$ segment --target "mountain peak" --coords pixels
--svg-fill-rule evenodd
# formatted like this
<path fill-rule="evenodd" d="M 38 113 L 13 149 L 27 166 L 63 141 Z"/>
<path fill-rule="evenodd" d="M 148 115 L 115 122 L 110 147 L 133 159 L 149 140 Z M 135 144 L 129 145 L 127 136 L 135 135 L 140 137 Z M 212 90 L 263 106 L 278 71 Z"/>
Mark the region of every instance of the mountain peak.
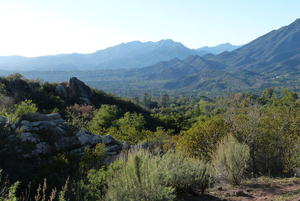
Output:
<path fill-rule="evenodd" d="M 209 47 L 207 46 L 197 49 L 199 51 L 204 51 L 208 53 L 217 54 L 219 54 L 226 51 L 232 51 L 239 48 L 240 46 L 241 48 L 241 45 L 237 45 L 237 46 L 230 44 L 232 43 L 226 42 L 228 43 L 223 43 L 215 46 Z"/>
<path fill-rule="evenodd" d="M 175 40 L 169 39 L 164 39 L 157 42 L 158 47 L 159 46 L 165 46 L 169 47 L 174 46 L 172 47 L 176 46 L 180 46 L 185 47 L 182 43 L 174 41 Z"/>
<path fill-rule="evenodd" d="M 288 26 L 294 25 L 295 26 L 300 26 L 300 18 L 297 19 L 292 23 Z"/>

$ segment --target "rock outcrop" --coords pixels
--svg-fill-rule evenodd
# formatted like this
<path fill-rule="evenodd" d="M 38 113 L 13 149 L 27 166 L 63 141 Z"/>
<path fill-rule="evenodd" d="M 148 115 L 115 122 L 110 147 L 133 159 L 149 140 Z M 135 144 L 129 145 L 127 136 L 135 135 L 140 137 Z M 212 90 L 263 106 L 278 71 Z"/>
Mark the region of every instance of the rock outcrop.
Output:
<path fill-rule="evenodd" d="M 91 90 L 86 84 L 75 77 L 73 77 L 69 80 L 68 91 L 68 96 L 70 99 L 74 99 L 79 101 L 80 104 L 85 104 L 90 105 L 91 103 L 91 99 L 93 95 L 92 91 Z"/>
<path fill-rule="evenodd" d="M 47 114 L 37 113 L 30 113 L 17 123 L 11 126 L 11 132 L 7 138 L 9 143 L 5 144 L 8 146 L 14 144 L 14 149 L 17 153 L 22 155 L 26 158 L 32 158 L 56 155 L 58 153 L 63 153 L 67 152 L 71 153 L 82 154 L 86 147 L 92 147 L 100 143 L 105 144 L 107 149 L 107 155 L 116 155 L 122 151 L 123 144 L 109 135 L 105 136 L 96 135 L 83 130 L 79 131 L 75 131 L 70 128 L 58 113 Z"/>
<path fill-rule="evenodd" d="M 76 103 L 86 105 L 91 105 L 92 103 L 93 92 L 92 91 L 89 86 L 86 85 L 86 84 L 75 77 L 72 77 L 66 85 L 66 83 L 62 83 L 56 86 L 55 91 L 61 98 L 66 99 L 72 103 Z"/>

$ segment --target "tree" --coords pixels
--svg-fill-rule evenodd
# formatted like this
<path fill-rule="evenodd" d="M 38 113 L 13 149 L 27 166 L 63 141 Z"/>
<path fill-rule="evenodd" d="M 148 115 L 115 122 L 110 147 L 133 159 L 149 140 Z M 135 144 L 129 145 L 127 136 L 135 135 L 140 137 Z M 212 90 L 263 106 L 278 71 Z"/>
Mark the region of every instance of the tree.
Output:
<path fill-rule="evenodd" d="M 211 160 L 211 155 L 214 151 L 218 142 L 229 132 L 229 128 L 226 122 L 219 116 L 216 116 L 204 121 L 200 121 L 194 124 L 189 130 L 182 132 L 177 144 L 177 149 L 185 153 L 190 156 L 197 157 L 203 160 Z"/>
<path fill-rule="evenodd" d="M 89 124 L 89 131 L 93 132 L 94 133 L 100 134 L 106 131 L 109 127 L 113 125 L 114 121 L 117 120 L 118 112 L 118 110 L 116 106 L 114 105 L 102 105 L 101 108 L 95 111 L 95 114 L 93 118 Z"/>
<path fill-rule="evenodd" d="M 144 133 L 145 124 L 146 122 L 144 118 L 141 114 L 126 112 L 123 117 L 116 121 L 115 127 L 111 127 L 109 130 L 109 134 L 113 135 L 113 136 L 122 141 L 127 141 L 133 144 L 134 144 L 146 138 L 146 136 Z"/>

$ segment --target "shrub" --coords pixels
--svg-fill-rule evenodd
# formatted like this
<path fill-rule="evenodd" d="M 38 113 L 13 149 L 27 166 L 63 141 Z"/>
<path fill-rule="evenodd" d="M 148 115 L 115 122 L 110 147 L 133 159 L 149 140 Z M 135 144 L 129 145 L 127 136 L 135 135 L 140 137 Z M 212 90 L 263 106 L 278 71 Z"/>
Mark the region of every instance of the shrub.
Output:
<path fill-rule="evenodd" d="M 198 159 L 192 158 L 186 158 L 183 154 L 177 153 L 170 151 L 161 157 L 160 163 L 160 167 L 161 171 L 163 171 L 165 175 L 163 179 L 166 185 L 175 188 L 176 192 L 186 192 L 198 190 L 200 189 L 203 195 L 206 189 L 209 185 L 211 180 L 210 171 L 210 167 L 206 164 Z"/>
<path fill-rule="evenodd" d="M 150 153 L 146 152 L 136 152 L 138 153 L 129 154 L 128 159 L 120 170 L 115 172 L 113 178 L 108 181 L 107 200 L 112 201 L 131 201 L 135 200 L 144 201 L 172 201 L 175 197 L 174 192 L 174 188 L 164 185 L 162 181 L 163 173 L 160 168 L 158 157 L 153 157 Z"/>
<path fill-rule="evenodd" d="M 133 200 L 150 201 L 174 200 L 176 196 L 176 193 L 189 192 L 200 189 L 203 193 L 210 183 L 210 168 L 205 164 L 203 162 L 196 159 L 189 158 L 185 158 L 184 155 L 173 152 L 168 152 L 162 156 L 149 154 L 151 153 L 147 151 L 140 151 L 133 153 L 129 153 L 128 158 L 124 158 L 117 161 L 118 165 L 118 168 L 114 168 L 114 170 L 107 174 L 112 176 L 107 178 L 107 196 L 108 200 L 120 201 Z"/>
<path fill-rule="evenodd" d="M 81 171 L 85 172 L 90 169 L 94 168 L 98 168 L 103 165 L 104 162 L 103 162 L 106 155 L 106 148 L 105 144 L 101 143 L 99 143 L 93 148 L 85 148 L 85 154 L 82 156 L 80 164 Z"/>
<path fill-rule="evenodd" d="M 108 133 L 113 136 L 117 139 L 121 141 L 127 141 L 132 144 L 135 144 L 145 139 L 146 137 L 145 125 L 146 123 L 145 119 L 141 114 L 126 112 L 122 118 L 118 119 L 115 123 L 115 127 L 113 126 L 108 129 L 107 130 Z"/>
<path fill-rule="evenodd" d="M 19 73 L 13 73 L 15 74 L 11 74 L 7 76 L 6 77 L 7 80 L 14 80 L 23 79 L 23 76 Z"/>
<path fill-rule="evenodd" d="M 247 167 L 247 162 L 248 164 L 250 154 L 249 153 L 249 146 L 239 143 L 232 135 L 228 135 L 218 145 L 217 149 L 213 157 L 213 163 L 215 170 L 215 175 L 217 180 L 225 181 L 235 185 L 239 185 L 244 177 L 245 171 Z"/>
<path fill-rule="evenodd" d="M 25 115 L 30 113 L 37 112 L 38 109 L 36 105 L 30 100 L 26 100 L 24 101 L 23 101 L 19 104 L 16 105 L 15 114 L 17 117 L 21 117 Z"/>
<path fill-rule="evenodd" d="M 207 160 L 207 161 L 211 159 L 211 155 L 215 149 L 217 144 L 228 132 L 229 128 L 225 121 L 220 117 L 216 116 L 207 120 L 198 122 L 193 125 L 189 130 L 182 132 L 178 140 L 177 144 L 176 149 L 184 153 L 189 156 L 194 157 L 198 157 L 203 160 Z"/>
<path fill-rule="evenodd" d="M 90 121 L 89 126 L 89 131 L 93 133 L 100 134 L 101 134 L 107 130 L 117 118 L 118 112 L 118 108 L 114 105 L 102 105 L 101 108 L 95 111 L 95 114 L 92 120 Z"/>
<path fill-rule="evenodd" d="M 7 181 L 6 183 L 5 181 L 3 186 L 0 186 L 0 201 L 16 201 L 18 200 L 16 194 L 17 189 L 20 184 L 20 182 L 16 182 L 12 185 L 10 186 L 9 187 Z M 0 183 L 1 181 L 2 171 L 0 168 Z"/>
<path fill-rule="evenodd" d="M 0 108 L 0 114 L 9 118 L 10 122 L 14 122 L 18 121 L 21 117 L 29 113 L 36 112 L 38 109 L 36 105 L 30 100 L 25 100 L 18 104 L 12 105 L 1 105 Z M 1 100 L 0 102 L 1 104 Z"/>
<path fill-rule="evenodd" d="M 67 117 L 67 121 L 70 126 L 79 130 L 87 130 L 89 121 L 93 118 L 94 107 L 89 105 L 81 105 L 75 104 L 75 105 L 67 107 L 66 109 Z"/>

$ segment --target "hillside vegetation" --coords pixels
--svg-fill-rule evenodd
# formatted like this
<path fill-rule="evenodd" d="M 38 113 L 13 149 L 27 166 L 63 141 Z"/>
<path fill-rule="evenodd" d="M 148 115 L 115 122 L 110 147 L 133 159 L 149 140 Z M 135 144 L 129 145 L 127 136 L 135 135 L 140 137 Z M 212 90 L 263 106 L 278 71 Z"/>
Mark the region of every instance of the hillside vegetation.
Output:
<path fill-rule="evenodd" d="M 64 83 L 51 83 L 28 80 L 16 74 L 0 78 L 1 107 L 0 112 L 0 168 L 3 176 L 0 185 L 0 200 L 49 200 L 92 201 L 96 200 L 115 201 L 160 201 L 185 199 L 190 194 L 201 197 L 207 193 L 207 189 L 228 184 L 235 186 L 244 185 L 248 180 L 263 176 L 274 177 L 292 177 L 298 174 L 300 148 L 300 100 L 297 93 L 287 90 L 277 91 L 271 88 L 264 90 L 261 94 L 239 93 L 217 98 L 176 96 L 165 94 L 158 96 L 144 95 L 131 100 L 116 97 L 91 88 L 75 77 Z"/>

